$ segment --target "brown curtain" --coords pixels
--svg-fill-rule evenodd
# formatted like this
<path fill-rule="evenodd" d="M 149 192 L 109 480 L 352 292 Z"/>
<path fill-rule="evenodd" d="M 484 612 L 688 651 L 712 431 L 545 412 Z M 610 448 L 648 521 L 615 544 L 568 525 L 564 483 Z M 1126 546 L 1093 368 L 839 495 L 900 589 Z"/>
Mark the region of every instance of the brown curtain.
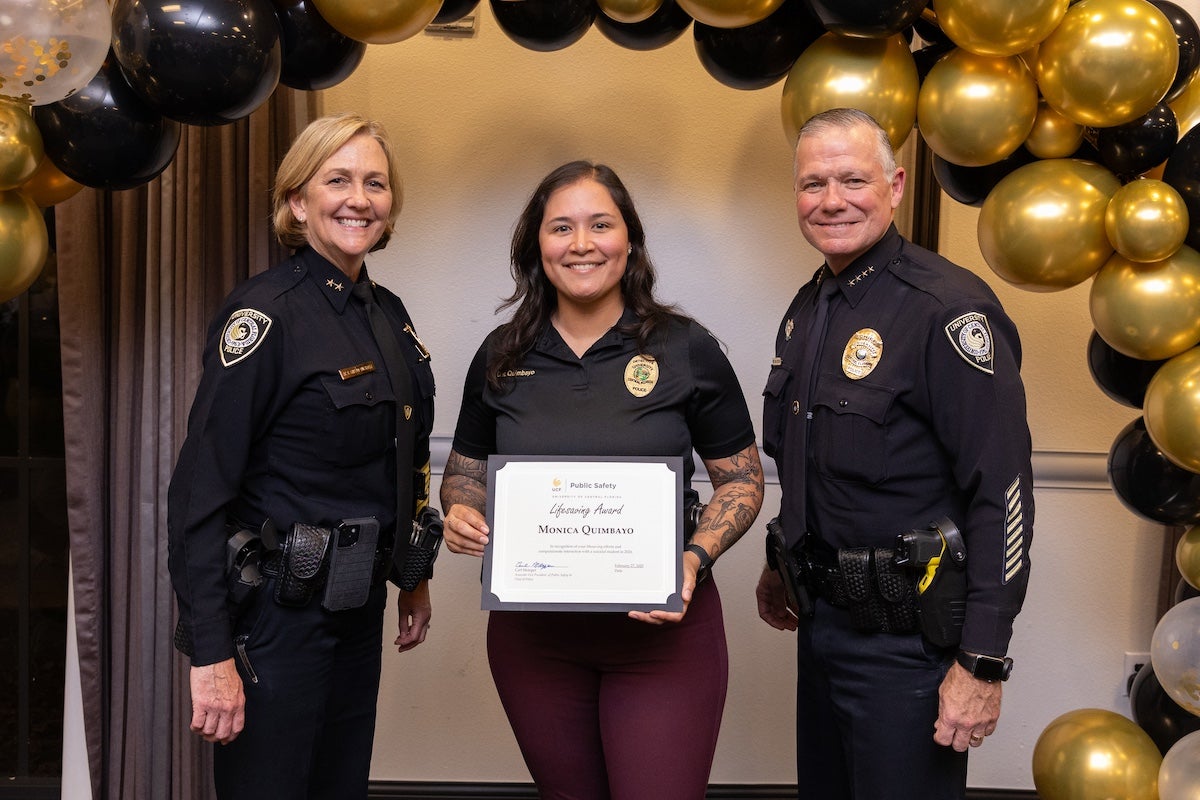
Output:
<path fill-rule="evenodd" d="M 178 153 L 163 174 L 147 185 L 118 193 L 86 190 L 56 208 L 69 523 L 85 727 L 93 797 L 97 800 L 190 800 L 212 796 L 209 746 L 188 732 L 190 713 L 187 662 L 173 651 L 174 601 L 166 565 L 166 490 L 199 374 L 206 327 L 219 302 L 237 283 L 269 266 L 283 255 L 271 232 L 269 193 L 277 165 L 295 134 L 318 113 L 319 96 L 280 88 L 271 100 L 247 119 L 215 128 L 184 127 Z"/>

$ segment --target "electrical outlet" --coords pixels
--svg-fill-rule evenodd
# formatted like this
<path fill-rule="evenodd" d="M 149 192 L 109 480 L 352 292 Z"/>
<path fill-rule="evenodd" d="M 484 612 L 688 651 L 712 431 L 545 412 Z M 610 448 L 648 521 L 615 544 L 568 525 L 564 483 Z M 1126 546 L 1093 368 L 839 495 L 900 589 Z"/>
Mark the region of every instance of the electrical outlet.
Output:
<path fill-rule="evenodd" d="M 1150 663 L 1150 654 L 1145 652 L 1126 652 L 1124 656 L 1124 672 L 1123 695 L 1129 696 L 1133 681 L 1138 671 L 1141 667 Z"/>

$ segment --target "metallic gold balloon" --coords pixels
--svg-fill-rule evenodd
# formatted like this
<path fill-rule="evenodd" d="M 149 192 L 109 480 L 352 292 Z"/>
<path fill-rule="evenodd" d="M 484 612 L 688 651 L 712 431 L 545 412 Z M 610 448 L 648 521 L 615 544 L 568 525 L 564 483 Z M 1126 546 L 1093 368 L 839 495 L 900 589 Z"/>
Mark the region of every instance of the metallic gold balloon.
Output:
<path fill-rule="evenodd" d="M 824 110 L 841 107 L 854 107 L 871 114 L 887 133 L 894 148 L 899 149 L 909 135 L 915 122 L 919 81 L 916 65 L 902 34 L 883 39 L 853 38 L 829 33 L 822 36 L 802 52 L 786 77 L 781 103 L 783 124 L 790 145 L 794 146 L 798 130 L 809 117 Z"/>
<path fill-rule="evenodd" d="M 321 16 L 333 27 L 346 36 L 359 41 L 375 44 L 384 44 L 398 42 L 417 34 L 434 20 L 442 6 L 442 0 L 311 0 Z"/>
<path fill-rule="evenodd" d="M 1147 432 L 1153 442 L 1172 463 L 1190 472 L 1200 472 L 1200 348 L 1194 347 L 1170 359 L 1157 370 L 1148 384 L 1143 408 Z M 1196 709 L 1200 712 L 1200 697 L 1196 697 Z"/>
<path fill-rule="evenodd" d="M 32 176 L 18 188 L 40 208 L 47 208 L 69 199 L 84 188 L 82 184 L 78 183 L 64 174 L 47 156 L 41 162 Z"/>
<path fill-rule="evenodd" d="M 1122 186 L 1112 197 L 1105 213 L 1105 230 L 1116 251 L 1129 260 L 1137 262 L 1153 262 L 1162 260 L 1173 254 L 1185 241 L 1189 228 L 1189 214 L 1182 196 L 1171 186 L 1159 180 L 1139 179 Z"/>
<path fill-rule="evenodd" d="M 1125 800 L 1158 800 L 1156 777 L 1163 758 L 1150 736 L 1131 720 L 1115 712 L 1101 709 L 1079 709 L 1061 714 L 1045 728 L 1034 746 L 1032 768 L 1035 787 L 1040 800 L 1086 800 L 1090 798 L 1121 798 Z"/>
<path fill-rule="evenodd" d="M 1193 588 L 1200 589 L 1200 527 L 1194 527 L 1188 529 L 1180 539 L 1176 548 L 1175 558 L 1177 567 L 1181 575 Z"/>
<path fill-rule="evenodd" d="M 1179 49 L 1175 32 L 1165 14 L 1146 0 L 1081 0 L 1069 8 L 1061 23 L 1039 46 L 1037 82 L 1047 102 L 1067 117 L 1081 124 L 1096 127 L 1110 127 L 1130 122 L 1148 113 L 1165 95 L 1175 78 L 1179 59 Z"/>
<path fill-rule="evenodd" d="M 711 27 L 730 28 L 743 27 L 763 20 L 781 6 L 785 0 L 677 0 L 679 7 L 696 20 Z M 347 0 L 347 2 L 358 2 L 361 0 Z"/>
<path fill-rule="evenodd" d="M 1038 107 L 1038 91 L 1031 73 L 1018 57 L 980 56 L 966 50 L 956 49 L 937 62 L 931 69 L 920 87 L 917 106 L 918 127 L 932 150 L 947 161 L 962 166 L 983 166 L 997 162 L 1012 154 L 1025 140 L 1034 125 Z"/>
<path fill-rule="evenodd" d="M 49 251 L 48 234 L 42 213 L 30 199 L 18 191 L 0 191 L 0 302 L 4 302 L 20 295 L 33 283 L 42 269 Z"/>
<path fill-rule="evenodd" d="M 1067 11 L 1069 0 L 961 0 L 933 0 L 932 6 L 941 30 L 957 45 L 965 50 L 987 56 L 1006 56 L 1015 55 L 1043 41 L 1062 20 Z"/>
<path fill-rule="evenodd" d="M 1091 317 L 1098 335 L 1115 350 L 1130 357 L 1149 361 L 1167 359 L 1182 353 L 1200 342 L 1200 253 L 1185 244 L 1167 259 L 1149 263 L 1134 262 L 1115 252 L 1098 272 L 1092 284 L 1089 299 Z"/>
<path fill-rule="evenodd" d="M 597 3 L 602 13 L 617 22 L 631 24 L 645 21 L 655 13 L 663 4 L 664 0 L 598 0 Z"/>
<path fill-rule="evenodd" d="M 1052 108 L 1043 100 L 1039 100 L 1037 114 L 1032 128 L 1024 143 L 1027 150 L 1034 156 L 1041 159 L 1066 158 L 1075 153 L 1083 142 L 1085 131 L 1084 127 L 1070 120 Z"/>
<path fill-rule="evenodd" d="M 14 189 L 31 177 L 44 157 L 43 140 L 30 112 L 29 106 L 8 100 L 0 100 L 0 190 Z"/>
<path fill-rule="evenodd" d="M 983 202 L 977 224 L 978 239 L 981 252 L 991 269 L 1008 282 L 1022 289 L 1044 292 L 1054 291 L 1074 286 L 1095 274 L 1114 251 L 1103 228 L 1105 211 L 1112 196 L 1121 185 L 1108 169 L 1092 162 L 1075 159 L 1053 159 L 1033 162 L 1017 169 L 998 182 Z"/>

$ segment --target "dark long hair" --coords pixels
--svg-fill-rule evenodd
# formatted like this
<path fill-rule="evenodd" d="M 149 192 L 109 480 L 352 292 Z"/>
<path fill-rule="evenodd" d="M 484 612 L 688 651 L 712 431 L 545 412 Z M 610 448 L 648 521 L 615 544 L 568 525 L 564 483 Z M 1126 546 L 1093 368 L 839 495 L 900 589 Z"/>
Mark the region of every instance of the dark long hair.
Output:
<path fill-rule="evenodd" d="M 511 319 L 500 328 L 488 360 L 488 382 L 496 389 L 501 389 L 501 375 L 516 367 L 545 327 L 557 305 L 556 291 L 542 268 L 539 234 L 548 200 L 555 191 L 587 179 L 594 180 L 606 188 L 619 211 L 628 231 L 631 249 L 620 285 L 625 304 L 636 313 L 637 322 L 619 329 L 625 334 L 635 336 L 641 351 L 652 354 L 652 339 L 663 324 L 682 315 L 672 306 L 659 303 L 654 296 L 656 273 L 646 250 L 644 229 L 628 191 L 614 171 L 606 165 L 580 160 L 562 165 L 547 175 L 532 194 L 517 222 L 512 239 L 510 268 L 515 284 L 514 292 L 501 304 L 498 310 L 516 307 Z"/>

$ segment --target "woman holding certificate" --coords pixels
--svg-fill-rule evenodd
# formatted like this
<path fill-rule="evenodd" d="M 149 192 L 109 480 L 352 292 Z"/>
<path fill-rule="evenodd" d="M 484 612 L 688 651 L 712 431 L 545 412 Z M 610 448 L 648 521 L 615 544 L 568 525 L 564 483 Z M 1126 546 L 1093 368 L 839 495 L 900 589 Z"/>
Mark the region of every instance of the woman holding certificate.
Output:
<path fill-rule="evenodd" d="M 655 273 L 645 247 L 644 230 L 626 188 L 610 167 L 577 160 L 555 169 L 537 187 L 516 225 L 510 257 L 516 288 L 503 307 L 516 307 L 511 319 L 488 335 L 469 368 L 453 446 L 441 485 L 446 544 L 452 552 L 483 556 L 491 533 L 486 522 L 488 458 L 494 455 L 597 457 L 682 457 L 684 488 L 690 488 L 694 448 L 706 467 L 714 490 L 681 554 L 683 611 L 635 610 L 623 613 L 511 610 L 491 611 L 488 630 L 489 661 L 498 693 L 541 797 L 605 800 L 694 800 L 705 795 L 727 688 L 728 664 L 720 598 L 708 567 L 746 531 L 760 512 L 764 483 L 753 428 L 738 381 L 718 343 L 704 327 L 654 298 Z"/>

